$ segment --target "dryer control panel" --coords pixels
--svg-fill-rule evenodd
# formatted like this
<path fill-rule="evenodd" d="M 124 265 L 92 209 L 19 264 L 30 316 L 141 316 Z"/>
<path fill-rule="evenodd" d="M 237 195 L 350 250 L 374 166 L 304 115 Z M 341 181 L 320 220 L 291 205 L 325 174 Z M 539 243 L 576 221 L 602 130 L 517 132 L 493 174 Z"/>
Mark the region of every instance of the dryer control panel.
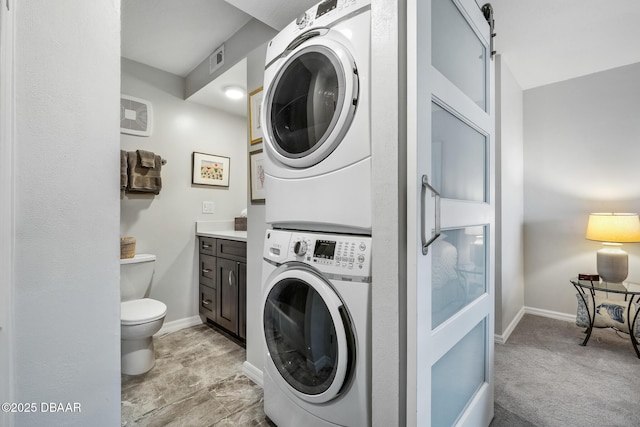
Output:
<path fill-rule="evenodd" d="M 353 11 L 361 8 L 370 5 L 370 0 L 324 0 L 306 11 L 302 14 L 294 21 L 295 27 L 301 30 L 307 27 L 320 26 L 325 25 L 353 12 Z M 328 19 L 323 18 L 327 15 Z"/>
<path fill-rule="evenodd" d="M 367 236 L 315 233 L 281 230 L 268 230 L 266 235 L 264 256 L 272 261 L 280 263 L 291 261 L 302 262 L 313 266 L 321 271 L 329 273 L 339 273 L 360 276 L 369 276 L 371 272 L 371 237 Z"/>

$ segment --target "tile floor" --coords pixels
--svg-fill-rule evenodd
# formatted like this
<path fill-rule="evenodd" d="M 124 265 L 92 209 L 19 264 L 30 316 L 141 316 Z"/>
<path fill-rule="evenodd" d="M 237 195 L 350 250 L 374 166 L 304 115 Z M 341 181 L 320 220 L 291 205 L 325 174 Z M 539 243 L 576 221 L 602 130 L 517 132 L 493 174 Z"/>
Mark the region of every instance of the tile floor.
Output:
<path fill-rule="evenodd" d="M 207 325 L 199 325 L 154 338 L 156 365 L 152 370 L 140 376 L 122 375 L 122 393 L 121 398 L 122 426 L 182 426 L 197 427 L 248 426 L 271 427 L 275 426 L 266 417 L 263 411 L 263 390 L 242 374 L 242 365 L 245 359 L 245 349 L 238 345 Z"/>

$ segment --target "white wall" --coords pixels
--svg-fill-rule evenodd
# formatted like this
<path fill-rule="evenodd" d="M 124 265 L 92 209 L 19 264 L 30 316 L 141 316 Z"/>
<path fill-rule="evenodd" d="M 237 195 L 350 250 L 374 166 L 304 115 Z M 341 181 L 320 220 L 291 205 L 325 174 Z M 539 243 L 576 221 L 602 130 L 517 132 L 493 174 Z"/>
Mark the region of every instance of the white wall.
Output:
<path fill-rule="evenodd" d="M 15 78 L 16 101 L 15 186 L 14 335 L 15 402 L 37 402 L 38 413 L 16 414 L 15 426 L 112 426 L 120 424 L 120 349 L 118 215 L 117 171 L 119 164 L 118 108 L 120 52 L 120 2 L 111 0 L 92 1 L 68 0 L 61 2 L 37 1 L 11 2 L 16 15 Z M 40 412 L 40 402 L 80 403 L 81 413 L 53 414 Z"/>
<path fill-rule="evenodd" d="M 0 402 L 14 402 L 13 395 L 13 306 L 13 290 L 14 216 L 14 177 L 13 167 L 15 146 L 14 133 L 14 103 L 13 82 L 14 60 L 13 56 L 14 34 L 14 13 L 1 4 L 0 9 L 0 140 L 0 379 Z M 0 425 L 9 425 L 11 414 L 6 412 L 0 412 Z"/>
<path fill-rule="evenodd" d="M 601 244 L 584 239 L 589 212 L 599 211 L 612 212 L 640 212 L 640 119 L 640 63 L 524 91 L 524 156 L 525 160 L 524 185 L 525 239 L 525 306 L 576 316 L 576 305 L 575 291 L 568 280 L 581 272 L 592 273 L 596 271 L 595 256 Z M 640 244 L 627 244 L 623 247 L 630 253 L 629 281 L 640 282 Z"/>
<path fill-rule="evenodd" d="M 495 332 L 498 339 L 506 338 L 517 322 L 517 318 L 524 308 L 524 282 L 523 235 L 524 205 L 523 182 L 524 175 L 523 142 L 523 92 L 501 54 L 495 57 L 496 63 L 496 84 L 497 88 L 496 101 L 496 155 L 497 159 L 496 176 L 496 273 Z"/>
<path fill-rule="evenodd" d="M 264 237 L 267 226 L 265 222 L 265 204 L 252 204 L 250 200 L 250 191 L 247 189 L 248 222 L 247 231 L 248 235 L 247 250 L 247 318 L 246 355 L 245 372 L 255 381 L 261 384 L 261 373 L 263 369 L 263 357 L 264 353 L 261 324 L 262 302 L 262 273 Z M 265 60 L 267 44 L 265 44 L 250 53 L 247 58 L 247 87 L 248 93 L 263 86 Z M 262 143 L 251 145 L 247 136 L 247 142 L 249 153 L 264 148 Z M 249 124 L 247 120 L 247 130 Z"/>
<path fill-rule="evenodd" d="M 233 220 L 246 206 L 247 159 L 246 140 L 246 118 L 183 100 L 184 78 L 122 58 L 122 86 L 121 93 L 151 101 L 155 118 L 152 137 L 142 137 L 120 134 L 122 150 L 130 151 L 140 149 L 155 152 L 168 162 L 162 168 L 162 189 L 159 195 L 125 193 L 121 201 L 121 235 L 136 237 L 136 253 L 151 253 L 158 256 L 150 296 L 167 304 L 167 322 L 198 316 L 197 239 L 195 235 L 195 221 Z M 229 188 L 192 185 L 192 152 L 199 152 L 230 157 Z M 215 214 L 202 214 L 202 201 L 215 201 Z"/>

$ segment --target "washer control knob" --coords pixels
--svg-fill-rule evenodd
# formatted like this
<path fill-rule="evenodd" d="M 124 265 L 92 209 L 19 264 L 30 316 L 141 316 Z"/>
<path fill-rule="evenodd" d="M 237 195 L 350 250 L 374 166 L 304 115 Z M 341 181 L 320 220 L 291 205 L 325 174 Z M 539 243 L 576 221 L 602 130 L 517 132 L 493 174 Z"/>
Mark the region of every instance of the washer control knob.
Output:
<path fill-rule="evenodd" d="M 360 251 L 364 251 L 366 250 L 366 246 L 365 243 L 361 242 L 363 243 L 360 243 L 359 247 Z"/>
<path fill-rule="evenodd" d="M 305 12 L 296 19 L 296 25 L 297 25 L 299 29 L 303 29 L 307 24 L 309 21 L 309 16 L 307 12 Z"/>
<path fill-rule="evenodd" d="M 362 255 L 358 255 L 357 259 L 358 263 L 362 264 L 363 262 L 364 264 L 365 259 L 366 258 Z"/>
<path fill-rule="evenodd" d="M 304 241 L 297 241 L 294 245 L 294 253 L 299 256 L 303 256 L 307 251 L 308 247 L 306 242 Z"/>

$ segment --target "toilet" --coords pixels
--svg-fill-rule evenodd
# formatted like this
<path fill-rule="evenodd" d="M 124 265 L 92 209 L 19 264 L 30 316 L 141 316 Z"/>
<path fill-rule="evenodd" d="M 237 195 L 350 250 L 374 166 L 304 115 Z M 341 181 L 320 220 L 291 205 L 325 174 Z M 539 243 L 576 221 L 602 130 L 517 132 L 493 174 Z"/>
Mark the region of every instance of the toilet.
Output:
<path fill-rule="evenodd" d="M 167 308 L 165 304 L 159 301 L 146 297 L 150 288 L 156 257 L 150 254 L 139 254 L 132 258 L 120 259 L 121 307 L 121 373 L 129 375 L 138 375 L 148 372 L 155 364 L 155 357 L 152 336 L 161 329 L 166 313 Z"/>

